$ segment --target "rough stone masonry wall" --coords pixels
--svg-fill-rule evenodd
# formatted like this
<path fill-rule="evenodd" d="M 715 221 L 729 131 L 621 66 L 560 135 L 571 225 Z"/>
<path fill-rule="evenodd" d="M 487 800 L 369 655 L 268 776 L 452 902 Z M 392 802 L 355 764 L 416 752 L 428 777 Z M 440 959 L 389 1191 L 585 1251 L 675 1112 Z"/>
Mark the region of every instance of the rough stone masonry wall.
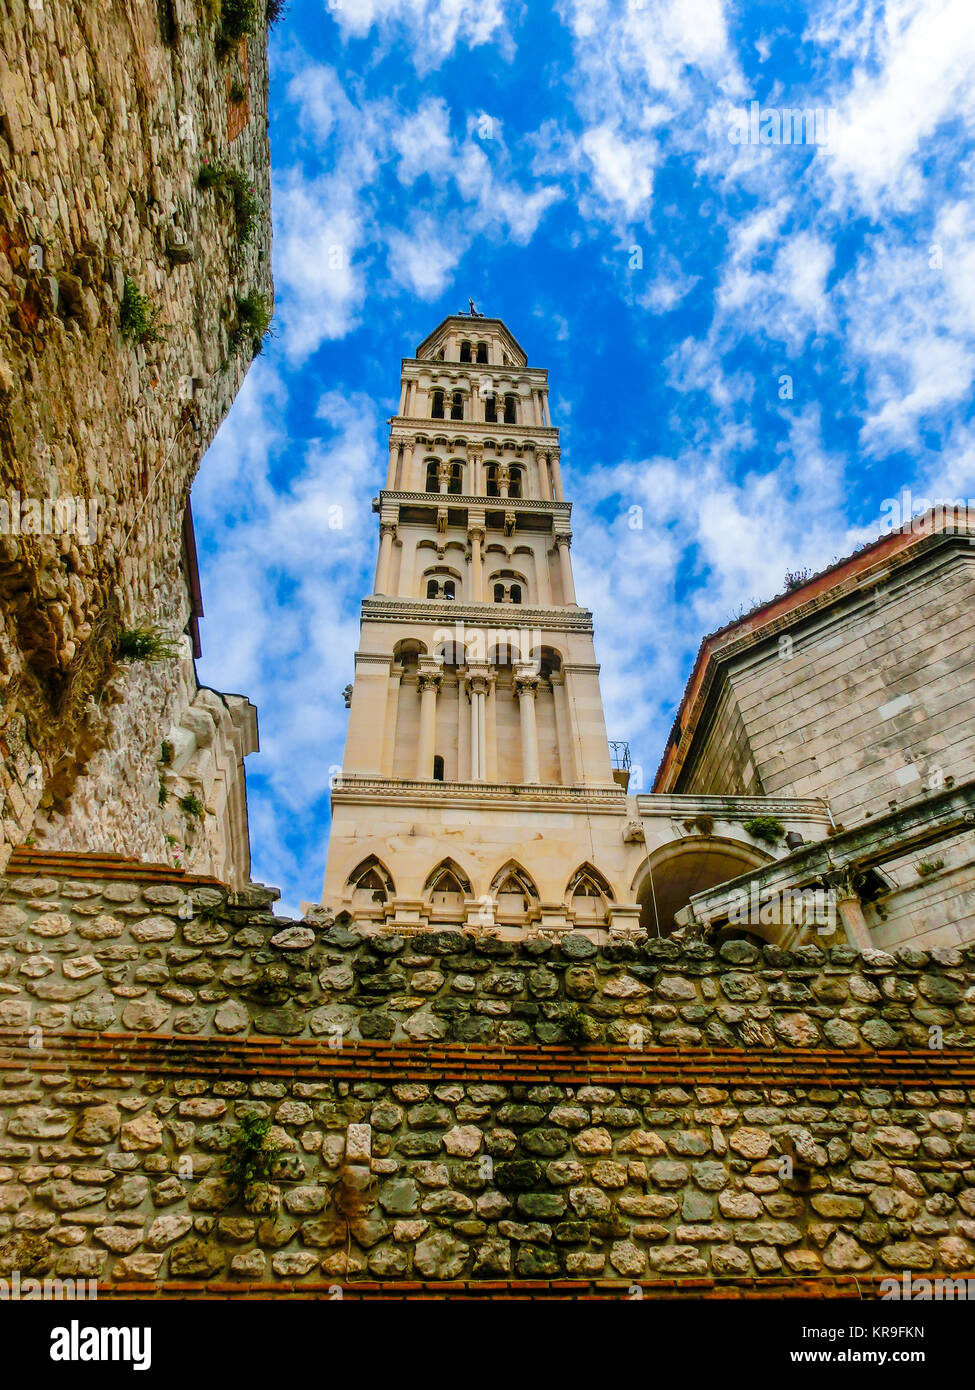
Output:
<path fill-rule="evenodd" d="M 0 908 L 3 1049 L 0 1053 L 0 1267 L 180 1290 L 267 1285 L 280 1291 L 346 1281 L 616 1280 L 618 1285 L 688 1280 L 781 1290 L 781 1283 L 975 1270 L 975 949 L 856 953 L 847 948 L 783 950 L 733 941 L 720 949 L 656 940 L 596 947 L 584 934 L 514 944 L 452 931 L 373 937 L 323 922 L 287 923 L 268 912 L 273 892 L 251 888 L 228 901 L 219 885 L 145 869 L 64 880 L 9 875 Z M 223 1168 L 246 1114 L 268 1119 L 278 1156 L 269 1182 L 240 1199 Z M 573 1003 L 593 1040 L 567 1044 Z"/>
<path fill-rule="evenodd" d="M 0 823 L 0 859 L 29 832 L 37 805 L 54 812 L 67 808 L 77 772 L 108 739 L 114 722 L 131 724 L 123 709 L 97 698 L 112 676 L 111 650 L 118 628 L 159 622 L 178 631 L 185 620 L 185 580 L 179 573 L 180 523 L 194 470 L 241 384 L 251 350 L 232 346 L 239 295 L 271 294 L 266 39 L 264 25 L 221 58 L 217 50 L 221 6 L 214 0 L 126 0 L 103 6 L 76 0 L 10 0 L 0 17 L 0 276 L 5 296 L 0 332 L 0 499 L 71 497 L 97 502 L 100 534 L 92 544 L 79 535 L 0 535 Z M 197 187 L 202 161 L 222 161 L 240 170 L 255 191 L 259 210 L 251 243 L 240 245 L 228 191 Z M 120 332 L 120 304 L 126 275 L 158 306 L 164 341 L 139 346 Z M 173 694 L 165 662 L 157 668 L 160 706 Z M 243 89 L 244 101 L 231 101 L 231 86 Z M 123 693 L 123 700 L 145 698 L 140 689 Z M 149 749 L 127 749 L 129 761 Z"/>

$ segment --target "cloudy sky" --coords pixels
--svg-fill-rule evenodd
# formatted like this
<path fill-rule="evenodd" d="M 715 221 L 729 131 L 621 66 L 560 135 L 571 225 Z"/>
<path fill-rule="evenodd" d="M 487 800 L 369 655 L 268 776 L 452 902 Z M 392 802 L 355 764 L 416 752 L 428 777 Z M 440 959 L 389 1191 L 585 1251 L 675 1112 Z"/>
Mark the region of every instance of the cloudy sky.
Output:
<path fill-rule="evenodd" d="M 370 503 L 385 479 L 387 422 L 398 402 L 399 364 L 443 317 L 468 305 L 505 320 L 536 365 L 549 368 L 553 422 L 560 427 L 579 601 L 593 609 L 610 738 L 627 738 L 649 784 L 701 636 L 783 588 L 786 571 L 820 568 L 881 532 L 883 502 L 908 487 L 915 496 L 974 496 L 975 158 L 975 2 L 966 0 L 563 0 L 294 0 L 270 39 L 276 335 L 254 366 L 193 488 L 206 607 L 200 680 L 258 703 L 262 751 L 247 761 L 255 878 L 281 887 L 286 909 L 320 896 L 328 834 L 328 771 L 341 763 L 360 598 L 371 589 L 379 533 Z M 774 142 L 784 109 L 823 111 L 818 144 Z"/>

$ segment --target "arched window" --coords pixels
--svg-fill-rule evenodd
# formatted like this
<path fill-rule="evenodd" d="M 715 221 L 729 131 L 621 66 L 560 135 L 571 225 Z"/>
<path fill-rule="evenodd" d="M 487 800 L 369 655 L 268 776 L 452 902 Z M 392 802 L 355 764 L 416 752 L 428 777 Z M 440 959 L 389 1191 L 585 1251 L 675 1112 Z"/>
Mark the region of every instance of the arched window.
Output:
<path fill-rule="evenodd" d="M 522 479 L 521 470 L 517 468 L 511 468 L 510 473 L 508 493 L 509 498 L 516 499 L 522 498 Z"/>
<path fill-rule="evenodd" d="M 493 463 L 489 463 L 486 467 L 486 495 L 489 497 L 500 497 L 499 486 L 497 480 L 497 464 Z"/>
<path fill-rule="evenodd" d="M 471 885 L 462 869 L 452 860 L 446 860 L 435 869 L 428 880 L 424 891 L 425 895 L 429 895 L 429 901 L 434 915 L 458 915 L 462 913 L 464 901 L 473 896 Z"/>
<path fill-rule="evenodd" d="M 426 492 L 439 492 L 439 465 L 437 460 L 429 460 L 426 465 L 426 475 L 425 488 Z"/>
<path fill-rule="evenodd" d="M 522 592 L 520 584 L 512 584 L 510 588 L 510 599 L 513 604 L 521 604 L 522 600 Z"/>
<path fill-rule="evenodd" d="M 433 779 L 440 781 L 444 781 L 444 758 L 440 755 L 435 755 L 434 760 Z"/>
<path fill-rule="evenodd" d="M 516 423 L 516 397 L 512 394 L 507 394 L 504 399 L 504 423 Z"/>
<path fill-rule="evenodd" d="M 472 349 L 470 341 L 462 341 L 460 349 L 460 361 L 463 363 L 470 363 L 472 360 Z"/>
<path fill-rule="evenodd" d="M 445 410 L 445 395 L 443 390 L 435 390 L 432 394 L 432 408 L 431 412 L 432 418 L 444 419 Z"/>
<path fill-rule="evenodd" d="M 576 921 L 605 922 L 607 915 L 607 907 L 612 898 L 612 891 L 604 878 L 591 865 L 587 864 L 580 867 L 570 880 L 567 890 L 568 904 Z"/>
<path fill-rule="evenodd" d="M 488 347 L 486 342 L 480 342 L 477 345 L 476 356 L 477 364 L 488 364 Z"/>
<path fill-rule="evenodd" d="M 448 600 L 454 600 L 456 596 L 455 591 L 455 583 L 452 579 L 448 579 L 443 582 L 443 597 Z"/>
<path fill-rule="evenodd" d="M 485 422 L 490 423 L 497 423 L 497 406 L 495 394 L 490 394 L 485 397 Z"/>
<path fill-rule="evenodd" d="M 451 402 L 451 413 L 450 418 L 454 420 L 463 420 L 463 397 L 461 391 L 457 390 L 452 393 Z"/>
<path fill-rule="evenodd" d="M 463 465 L 459 462 L 452 462 L 450 465 L 450 474 L 448 484 L 448 493 L 458 495 L 462 494 L 463 488 Z"/>
<path fill-rule="evenodd" d="M 427 599 L 436 599 L 439 595 L 439 586 L 438 581 L 434 578 L 427 580 L 426 595 Z"/>
<path fill-rule="evenodd" d="M 491 886 L 490 895 L 494 900 L 496 915 L 503 920 L 522 919 L 538 903 L 538 891 L 528 874 L 516 863 L 509 861 L 495 876 Z"/>
<path fill-rule="evenodd" d="M 353 871 L 348 880 L 348 886 L 352 891 L 353 904 L 360 906 L 371 906 L 384 903 L 394 894 L 395 890 L 390 876 L 378 859 L 374 856 L 370 856 Z"/>
<path fill-rule="evenodd" d="M 505 597 L 505 586 L 500 583 L 496 583 L 493 587 L 493 601 L 497 603 L 503 602 Z"/>

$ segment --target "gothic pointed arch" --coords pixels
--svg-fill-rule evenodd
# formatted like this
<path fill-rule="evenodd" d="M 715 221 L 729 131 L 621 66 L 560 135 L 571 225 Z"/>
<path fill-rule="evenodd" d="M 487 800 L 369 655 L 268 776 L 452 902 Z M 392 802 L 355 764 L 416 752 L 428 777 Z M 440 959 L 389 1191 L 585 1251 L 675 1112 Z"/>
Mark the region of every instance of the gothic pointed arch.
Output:
<path fill-rule="evenodd" d="M 614 893 L 606 878 L 588 861 L 578 867 L 570 878 L 566 888 L 566 903 L 576 921 L 602 922 L 606 920 L 609 905 L 614 899 Z"/>
<path fill-rule="evenodd" d="M 374 855 L 370 855 L 357 866 L 348 877 L 347 884 L 352 896 L 353 904 L 371 906 L 387 902 L 395 895 L 395 888 L 392 877 L 380 859 Z"/>
<path fill-rule="evenodd" d="M 503 920 L 513 918 L 521 921 L 538 904 L 539 894 L 533 879 L 515 859 L 509 859 L 492 878 L 489 895 L 494 899 L 496 915 Z"/>
<path fill-rule="evenodd" d="M 448 857 L 438 863 L 428 876 L 422 894 L 429 903 L 432 916 L 445 916 L 457 921 L 462 917 L 464 901 L 473 897 L 471 882 L 465 870 L 453 859 Z"/>

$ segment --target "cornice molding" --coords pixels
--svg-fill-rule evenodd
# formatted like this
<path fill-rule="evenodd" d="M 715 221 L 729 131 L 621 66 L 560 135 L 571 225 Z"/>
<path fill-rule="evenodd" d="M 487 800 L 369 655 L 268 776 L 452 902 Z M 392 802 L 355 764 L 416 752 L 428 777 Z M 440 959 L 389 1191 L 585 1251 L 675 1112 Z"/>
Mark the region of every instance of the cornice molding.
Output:
<path fill-rule="evenodd" d="M 467 621 L 479 628 L 508 631 L 537 628 L 543 631 L 566 631 L 590 634 L 594 631 L 592 612 L 583 608 L 543 607 L 516 605 L 498 605 L 492 602 L 477 604 L 443 600 L 437 601 L 374 596 L 362 600 L 361 620 L 410 623 L 425 622 L 452 627 L 456 622 Z M 572 669 L 599 669 L 587 666 Z"/>
<path fill-rule="evenodd" d="M 494 498 L 480 495 L 395 491 L 383 489 L 379 494 L 380 511 L 383 504 L 423 504 L 434 508 L 445 505 L 451 508 L 463 507 L 483 511 L 503 511 L 507 510 L 550 513 L 564 521 L 570 518 L 572 503 L 543 499 L 520 499 Z"/>
<path fill-rule="evenodd" d="M 452 783 L 346 774 L 336 784 L 332 793 L 332 803 L 396 804 L 442 808 L 452 805 L 498 810 L 531 812 L 556 807 L 577 810 L 581 814 L 609 814 L 624 818 L 627 810 L 625 792 L 619 787 L 594 787 L 476 783 Z"/>

